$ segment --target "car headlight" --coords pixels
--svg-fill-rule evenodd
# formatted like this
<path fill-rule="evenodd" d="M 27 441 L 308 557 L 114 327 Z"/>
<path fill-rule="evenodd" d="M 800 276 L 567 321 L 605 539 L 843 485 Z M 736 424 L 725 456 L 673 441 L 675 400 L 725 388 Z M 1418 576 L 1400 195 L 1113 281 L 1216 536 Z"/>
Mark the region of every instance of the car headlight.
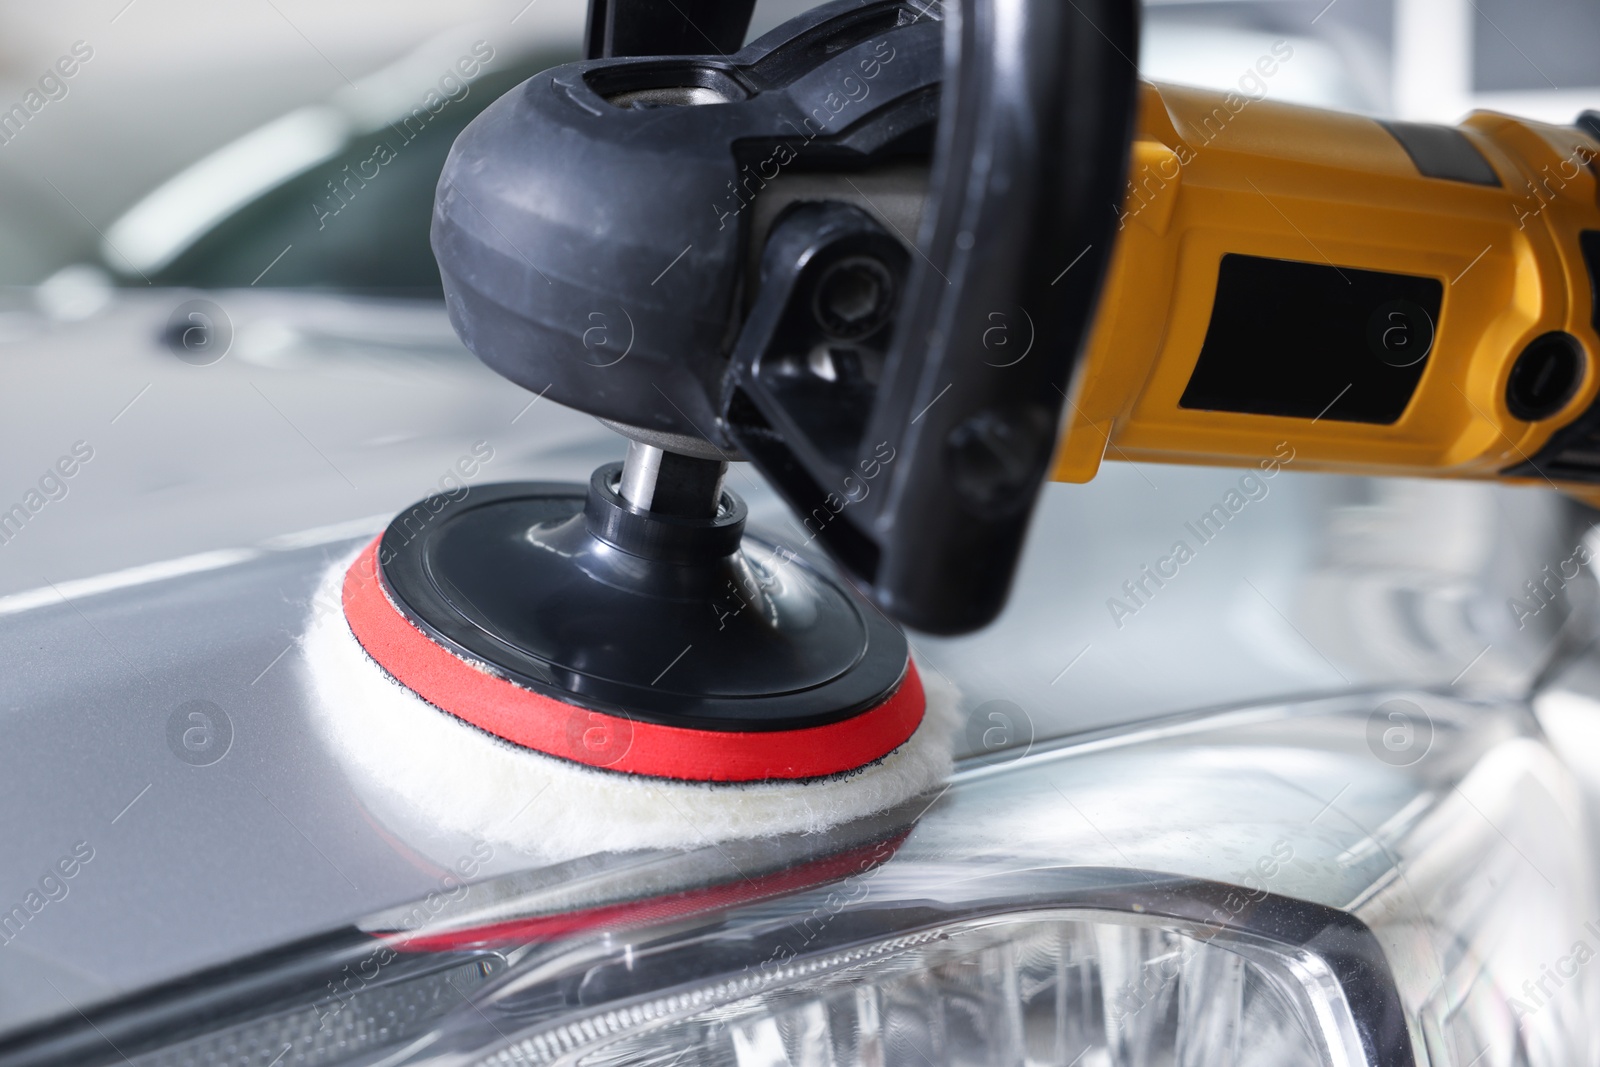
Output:
<path fill-rule="evenodd" d="M 1172 720 L 1074 740 L 1006 762 L 968 765 L 939 796 L 826 835 L 745 842 L 686 853 L 602 857 L 459 888 L 296 949 L 119 1005 L 0 1043 L 0 1063 L 271 1064 L 658 1065 L 943 1067 L 959 1063 L 1111 1067 L 1230 1065 L 1541 1067 L 1599 1062 L 1592 1020 L 1600 1017 L 1600 931 L 1581 793 L 1523 705 L 1464 701 L 1426 693 L 1375 693 Z"/>
<path fill-rule="evenodd" d="M 1314 953 L 1282 948 L 1264 940 L 1209 934 L 1201 927 L 1084 910 L 1015 913 L 952 923 L 751 969 L 721 981 L 604 1008 L 523 1037 L 477 1062 L 487 1065 L 581 1064 L 585 1067 L 686 1063 L 768 1067 L 859 1064 L 1298 1064 L 1337 1067 L 1365 1062 L 1346 1053 L 1361 1046 L 1349 1005 L 1335 973 Z"/>

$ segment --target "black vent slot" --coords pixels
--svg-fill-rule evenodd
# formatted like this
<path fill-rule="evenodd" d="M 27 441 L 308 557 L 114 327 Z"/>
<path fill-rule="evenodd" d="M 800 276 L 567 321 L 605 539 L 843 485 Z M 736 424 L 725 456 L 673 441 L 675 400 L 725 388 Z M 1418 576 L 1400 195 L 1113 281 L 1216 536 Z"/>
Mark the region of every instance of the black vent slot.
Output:
<path fill-rule="evenodd" d="M 1185 408 L 1274 416 L 1379 424 L 1393 424 L 1406 409 L 1427 364 L 1443 298 L 1443 284 L 1437 279 L 1229 253 L 1221 262 L 1213 311 L 1197 364 L 1179 404 Z"/>

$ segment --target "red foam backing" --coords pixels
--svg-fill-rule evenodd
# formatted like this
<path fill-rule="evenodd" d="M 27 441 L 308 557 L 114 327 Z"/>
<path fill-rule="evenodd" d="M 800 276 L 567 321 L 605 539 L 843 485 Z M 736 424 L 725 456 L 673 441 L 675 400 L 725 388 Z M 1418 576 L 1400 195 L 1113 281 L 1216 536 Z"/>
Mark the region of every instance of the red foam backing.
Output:
<path fill-rule="evenodd" d="M 422 633 L 393 603 L 378 574 L 376 539 L 354 562 L 344 578 L 342 600 L 345 616 L 357 641 L 387 673 L 435 707 L 517 745 L 590 766 L 639 775 L 689 781 L 740 782 L 817 778 L 853 770 L 886 756 L 911 737 L 924 716 L 925 694 L 914 664 L 908 661 L 902 684 L 881 703 L 844 721 L 806 729 L 740 733 L 665 726 L 578 707 L 520 686 L 461 659 Z"/>

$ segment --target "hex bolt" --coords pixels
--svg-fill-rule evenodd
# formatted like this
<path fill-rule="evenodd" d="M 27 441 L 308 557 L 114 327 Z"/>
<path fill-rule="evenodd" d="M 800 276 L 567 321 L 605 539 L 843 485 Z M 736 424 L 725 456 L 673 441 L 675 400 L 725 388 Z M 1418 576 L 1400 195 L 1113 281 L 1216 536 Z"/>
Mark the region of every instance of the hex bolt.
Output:
<path fill-rule="evenodd" d="M 855 341 L 870 336 L 886 322 L 892 312 L 895 294 L 893 278 L 884 264 L 874 257 L 857 255 L 841 258 L 825 268 L 817 282 L 813 298 L 813 315 L 819 327 L 829 338 L 840 341 Z"/>

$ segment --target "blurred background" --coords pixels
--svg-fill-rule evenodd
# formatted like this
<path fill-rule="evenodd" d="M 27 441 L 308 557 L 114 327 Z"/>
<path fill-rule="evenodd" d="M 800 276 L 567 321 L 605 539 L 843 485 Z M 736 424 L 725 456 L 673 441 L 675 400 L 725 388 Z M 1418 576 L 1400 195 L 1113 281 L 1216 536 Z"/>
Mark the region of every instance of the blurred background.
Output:
<path fill-rule="evenodd" d="M 340 150 L 409 112 L 474 41 L 488 41 L 495 54 L 467 98 L 449 105 L 407 167 L 411 189 L 372 197 L 340 225 L 324 254 L 286 257 L 259 285 L 361 283 L 391 288 L 418 283 L 388 256 L 388 272 L 350 278 L 351 247 L 372 249 L 374 233 L 401 224 L 387 208 L 413 200 L 456 131 L 491 98 L 532 71 L 578 53 L 585 4 L 580 0 L 460 0 L 450 5 L 407 0 L 228 0 L 78 0 L 54 4 L 0 0 L 0 112 L 13 116 L 0 124 L 0 284 L 31 285 L 74 263 L 103 266 L 127 282 L 247 285 L 266 262 L 255 255 L 282 235 L 278 250 L 317 218 L 304 191 L 322 189 L 346 162 Z M 1562 122 L 1595 103 L 1600 82 L 1600 4 L 1586 0 L 1149 0 L 1141 68 L 1153 79 L 1230 87 L 1274 40 L 1290 39 L 1296 56 L 1270 88 L 1275 98 L 1424 120 L 1454 121 L 1474 107 L 1492 107 Z M 165 181 L 240 137 L 308 107 L 317 108 L 237 160 L 207 175 L 210 197 L 118 230 L 118 220 Z M 229 233 L 229 255 L 202 255 L 187 243 L 299 173 L 303 195 L 281 197 L 280 217 L 252 219 L 263 248 Z M 76 46 L 93 55 L 32 98 L 44 105 L 20 121 L 14 111 Z M 807 0 L 760 0 L 753 35 L 809 6 Z M 151 245 L 151 228 L 166 228 L 182 249 Z"/>

